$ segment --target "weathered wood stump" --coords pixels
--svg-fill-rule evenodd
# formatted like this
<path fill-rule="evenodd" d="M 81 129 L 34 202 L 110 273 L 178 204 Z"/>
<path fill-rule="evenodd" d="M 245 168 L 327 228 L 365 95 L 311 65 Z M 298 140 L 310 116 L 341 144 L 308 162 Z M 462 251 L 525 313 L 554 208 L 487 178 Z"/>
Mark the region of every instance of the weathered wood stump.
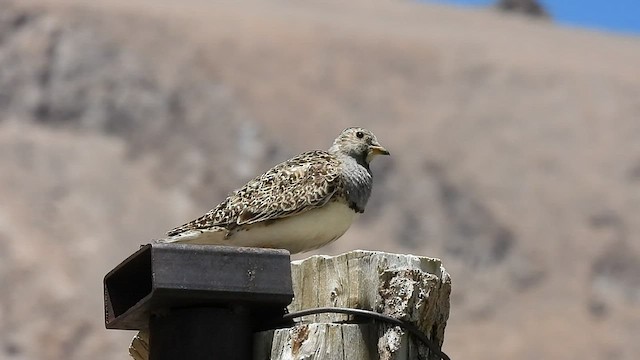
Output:
<path fill-rule="evenodd" d="M 289 312 L 293 312 L 322 307 L 338 307 L 370 310 L 412 323 L 438 346 L 442 346 L 445 328 L 449 313 L 449 297 L 451 289 L 451 279 L 438 259 L 424 257 L 357 250 L 334 257 L 316 256 L 292 263 L 291 273 L 293 282 L 294 301 L 288 307 Z M 294 326 L 254 333 L 253 360 L 389 360 L 440 359 L 423 344 L 410 336 L 400 327 L 342 314 L 320 314 L 301 317 Z M 130 348 L 130 355 L 137 360 L 149 360 L 148 333 L 142 332 L 135 337 Z"/>
<path fill-rule="evenodd" d="M 288 309 L 292 312 L 319 307 L 341 307 L 371 310 L 413 323 L 437 345 L 441 346 L 444 339 L 444 331 L 449 313 L 449 297 L 451 289 L 451 279 L 439 259 L 359 250 L 333 257 L 315 256 L 292 263 L 294 300 Z M 281 329 L 265 331 L 256 334 L 254 345 L 254 360 L 358 360 L 381 359 L 387 360 L 438 359 L 423 344 L 408 336 L 402 328 L 378 322 L 364 321 L 354 322 L 350 315 L 338 314 L 319 314 L 306 316 L 294 326 Z"/>

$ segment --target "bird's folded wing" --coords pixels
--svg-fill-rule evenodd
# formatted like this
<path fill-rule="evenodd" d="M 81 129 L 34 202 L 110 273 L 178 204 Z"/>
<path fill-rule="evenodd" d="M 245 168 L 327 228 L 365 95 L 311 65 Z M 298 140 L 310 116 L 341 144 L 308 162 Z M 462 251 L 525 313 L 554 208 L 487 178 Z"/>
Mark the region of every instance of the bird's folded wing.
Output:
<path fill-rule="evenodd" d="M 326 204 L 340 187 L 340 162 L 332 155 L 323 151 L 310 151 L 302 154 L 280 164 L 263 174 L 252 180 L 243 187 L 235 191 L 220 204 L 203 216 L 189 223 L 169 231 L 168 236 L 175 235 L 187 230 L 204 229 L 215 227 L 223 227 L 230 230 L 238 226 L 273 220 L 294 215 Z"/>

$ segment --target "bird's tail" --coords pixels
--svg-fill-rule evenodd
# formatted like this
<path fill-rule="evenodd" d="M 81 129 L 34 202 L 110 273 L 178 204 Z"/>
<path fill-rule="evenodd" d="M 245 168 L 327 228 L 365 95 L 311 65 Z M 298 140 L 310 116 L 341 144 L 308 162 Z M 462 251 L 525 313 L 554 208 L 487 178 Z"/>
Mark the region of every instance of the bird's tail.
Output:
<path fill-rule="evenodd" d="M 191 244 L 214 245 L 229 245 L 227 240 L 225 241 L 226 230 L 222 228 L 212 228 L 214 229 L 198 230 L 189 230 L 181 233 L 170 235 L 164 238 L 154 240 L 154 243 L 186 243 Z"/>

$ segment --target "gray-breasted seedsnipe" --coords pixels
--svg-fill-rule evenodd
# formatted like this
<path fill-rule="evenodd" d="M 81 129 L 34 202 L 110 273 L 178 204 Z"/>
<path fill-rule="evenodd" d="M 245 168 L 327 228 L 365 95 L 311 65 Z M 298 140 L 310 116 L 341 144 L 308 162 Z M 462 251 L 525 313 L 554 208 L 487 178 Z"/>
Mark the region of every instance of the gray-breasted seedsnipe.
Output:
<path fill-rule="evenodd" d="M 279 164 L 232 193 L 221 203 L 201 217 L 168 232 L 167 237 L 157 242 L 182 242 L 186 243 L 276 248 L 283 248 L 295 253 L 316 249 L 335 240 L 344 234 L 357 214 L 363 212 L 370 196 L 373 182 L 369 163 L 377 155 L 389 155 L 388 151 L 380 145 L 374 134 L 363 128 L 353 127 L 346 129 L 337 137 L 328 151 L 317 150 L 306 152 Z"/>

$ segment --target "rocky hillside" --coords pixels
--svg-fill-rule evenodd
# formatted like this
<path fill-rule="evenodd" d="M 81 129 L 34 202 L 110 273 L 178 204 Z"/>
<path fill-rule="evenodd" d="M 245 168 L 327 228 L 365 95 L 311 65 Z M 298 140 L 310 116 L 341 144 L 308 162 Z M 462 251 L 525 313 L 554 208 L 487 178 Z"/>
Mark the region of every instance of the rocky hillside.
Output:
<path fill-rule="evenodd" d="M 556 27 L 551 23 L 498 13 L 401 2 L 254 1 L 234 2 L 123 0 L 89 2 L 78 0 L 0 0 L 0 359 L 123 359 L 131 334 L 103 330 L 101 277 L 141 244 L 204 212 L 247 179 L 288 157 L 311 148 L 326 148 L 343 127 L 359 125 L 372 129 L 393 155 L 372 164 L 376 182 L 369 209 L 340 241 L 316 252 L 333 254 L 357 248 L 420 254 L 442 258 L 453 278 L 452 311 L 444 348 L 453 358 L 488 359 L 560 358 L 565 359 L 634 359 L 640 350 L 636 337 L 640 328 L 640 205 L 640 39 Z"/>

